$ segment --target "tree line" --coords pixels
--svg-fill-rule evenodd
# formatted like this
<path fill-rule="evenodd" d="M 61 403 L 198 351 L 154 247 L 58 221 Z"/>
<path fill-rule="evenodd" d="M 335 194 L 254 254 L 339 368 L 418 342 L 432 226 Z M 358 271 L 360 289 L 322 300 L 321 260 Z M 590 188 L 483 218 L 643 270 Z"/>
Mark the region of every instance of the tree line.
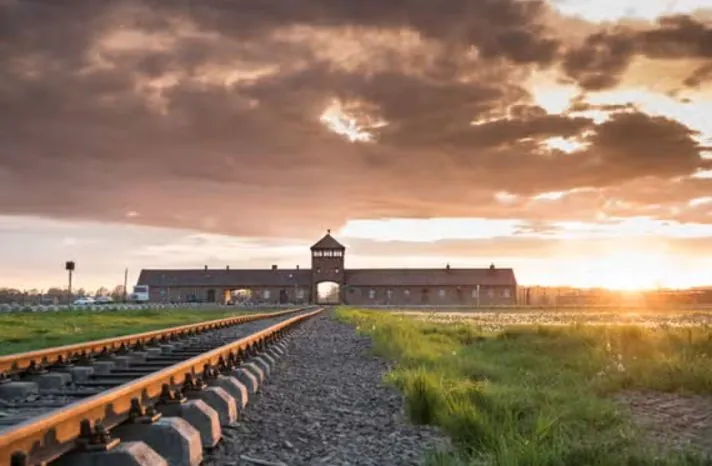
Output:
<path fill-rule="evenodd" d="M 64 304 L 79 297 L 91 296 L 89 297 L 109 296 L 116 301 L 122 301 L 124 298 L 124 285 L 117 285 L 112 289 L 105 287 L 101 287 L 93 291 L 80 288 L 72 291 L 70 298 L 67 288 L 52 287 L 46 290 L 37 288 L 23 290 L 5 287 L 0 289 L 0 304 L 11 304 L 15 303 L 20 304 L 37 305 Z"/>

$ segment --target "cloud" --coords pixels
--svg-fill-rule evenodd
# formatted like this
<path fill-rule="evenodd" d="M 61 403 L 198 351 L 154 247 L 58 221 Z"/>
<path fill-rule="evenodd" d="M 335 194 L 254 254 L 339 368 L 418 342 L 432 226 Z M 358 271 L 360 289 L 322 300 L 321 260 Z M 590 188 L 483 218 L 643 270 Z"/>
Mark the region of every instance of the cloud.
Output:
<path fill-rule="evenodd" d="M 630 24 L 601 28 L 587 35 L 580 44 L 569 47 L 564 54 L 562 65 L 565 72 L 587 91 L 595 91 L 612 88 L 620 82 L 623 75 L 638 57 L 661 60 L 675 60 L 689 67 L 689 61 L 707 61 L 712 59 L 712 21 L 695 18 L 689 15 L 680 14 L 660 17 L 654 25 L 640 24 Z M 696 66 L 684 83 L 688 87 L 697 86 L 709 76 L 709 63 Z"/>
<path fill-rule="evenodd" d="M 545 1 L 452 1 L 446 6 L 411 0 L 350 2 L 309 0 L 305 2 L 243 0 L 234 4 L 215 0 L 186 4 L 142 1 L 97 2 L 78 0 L 65 9 L 46 1 L 0 3 L 0 132 L 0 212 L 173 227 L 246 236 L 311 237 L 355 218 L 457 216 L 511 218 L 593 218 L 608 210 L 602 196 L 635 182 L 650 187 L 709 167 L 695 132 L 675 119 L 649 114 L 631 105 L 597 107 L 607 118 L 600 120 L 578 107 L 554 116 L 539 106 L 526 81 L 536 69 L 560 69 L 587 90 L 607 88 L 619 81 L 636 53 L 658 59 L 707 57 L 707 26 L 692 17 L 666 18 L 653 28 L 622 26 L 604 30 L 589 24 L 592 34 L 578 45 L 551 20 L 557 14 Z M 348 120 L 373 135 L 368 143 L 355 143 L 329 130 L 319 117 L 337 101 Z M 529 198 L 550 191 L 572 192 L 557 201 L 535 202 Z M 520 197 L 504 207 L 493 194 L 504 190 Z M 551 139 L 580 148 L 570 153 L 551 148 Z M 703 83 L 707 72 L 703 66 L 697 69 L 695 83 Z M 630 212 L 646 211 L 641 200 Z M 686 212 L 706 220 L 706 212 Z M 699 195 L 692 183 L 687 183 L 691 194 Z M 589 194 L 573 191 L 589 187 Z"/>

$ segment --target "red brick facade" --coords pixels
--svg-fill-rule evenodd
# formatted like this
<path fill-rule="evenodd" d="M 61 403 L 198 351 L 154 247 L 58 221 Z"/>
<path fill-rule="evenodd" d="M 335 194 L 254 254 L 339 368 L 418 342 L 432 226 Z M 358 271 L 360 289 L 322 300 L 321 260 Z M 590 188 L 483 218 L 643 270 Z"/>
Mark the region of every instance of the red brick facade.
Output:
<path fill-rule="evenodd" d="M 218 270 L 205 268 L 201 270 L 143 270 L 138 281 L 138 285 L 148 285 L 151 302 L 225 302 L 236 299 L 230 292 L 236 290 L 248 290 L 249 302 L 265 304 L 290 303 L 318 303 L 318 287 L 320 283 L 331 282 L 338 284 L 338 302 L 349 305 L 508 305 L 516 303 L 517 285 L 513 270 L 491 267 L 482 269 L 452 269 L 448 266 L 440 269 L 345 269 L 345 247 L 328 234 L 311 248 L 311 269 L 264 269 L 256 270 L 230 269 Z"/>

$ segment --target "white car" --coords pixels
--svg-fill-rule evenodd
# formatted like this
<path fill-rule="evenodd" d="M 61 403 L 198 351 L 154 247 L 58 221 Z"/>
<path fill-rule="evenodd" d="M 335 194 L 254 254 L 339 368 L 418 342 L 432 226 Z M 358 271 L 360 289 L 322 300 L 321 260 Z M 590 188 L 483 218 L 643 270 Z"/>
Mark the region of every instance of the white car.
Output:
<path fill-rule="evenodd" d="M 73 303 L 73 305 L 78 306 L 82 306 L 95 304 L 95 300 L 93 298 L 89 297 L 83 297 L 76 299 Z"/>
<path fill-rule="evenodd" d="M 98 304 L 108 304 L 113 303 L 113 301 L 112 297 L 108 296 L 100 296 L 95 299 L 95 303 Z"/>

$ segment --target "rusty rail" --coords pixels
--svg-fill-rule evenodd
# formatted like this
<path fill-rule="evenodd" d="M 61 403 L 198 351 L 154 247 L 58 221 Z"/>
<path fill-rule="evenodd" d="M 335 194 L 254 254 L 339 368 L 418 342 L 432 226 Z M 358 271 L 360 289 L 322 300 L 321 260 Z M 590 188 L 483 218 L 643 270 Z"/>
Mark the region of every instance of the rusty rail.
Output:
<path fill-rule="evenodd" d="M 228 344 L 123 385 L 15 426 L 0 436 L 0 466 L 43 464 L 59 457 L 77 447 L 77 441 L 91 434 L 109 429 L 125 421 L 137 410 L 150 410 L 159 402 L 175 399 L 176 390 L 185 390 L 203 378 L 213 376 L 220 372 L 226 372 L 235 367 L 245 355 L 250 353 L 281 336 L 285 330 L 323 311 L 319 308 L 276 324 L 268 328 Z"/>
<path fill-rule="evenodd" d="M 253 321 L 277 317 L 302 311 L 306 307 L 301 307 L 278 312 L 243 315 L 193 324 L 129 335 L 62 346 L 4 356 L 0 356 L 0 379 L 11 375 L 46 366 L 66 364 L 77 358 L 96 356 L 113 352 L 126 350 L 139 345 L 151 344 L 159 342 L 167 342 L 178 337 Z"/>

